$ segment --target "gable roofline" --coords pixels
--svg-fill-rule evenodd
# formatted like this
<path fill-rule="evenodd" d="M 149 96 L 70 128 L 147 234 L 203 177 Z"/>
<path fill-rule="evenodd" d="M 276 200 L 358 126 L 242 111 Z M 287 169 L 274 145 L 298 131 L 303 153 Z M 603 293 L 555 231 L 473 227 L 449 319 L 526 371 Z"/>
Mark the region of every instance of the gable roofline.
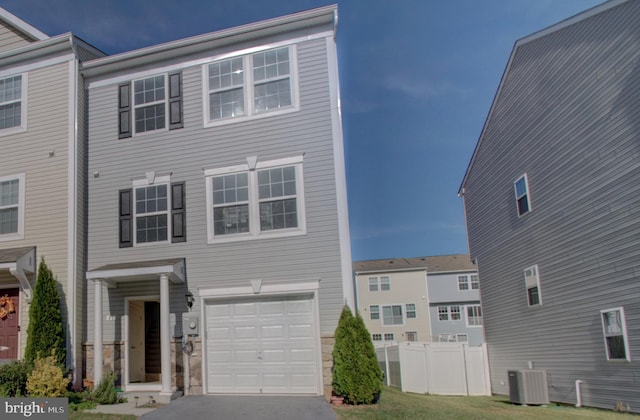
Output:
<path fill-rule="evenodd" d="M 480 147 L 490 120 L 491 120 L 497 101 L 501 94 L 506 77 L 511 67 L 512 61 L 515 55 L 516 51 L 520 46 L 587 19 L 593 16 L 632 0 L 609 0 L 609 1 L 593 7 L 561 21 L 548 27 L 516 40 L 506 66 L 495 94 L 489 111 L 486 118 L 481 132 L 469 162 L 458 191 L 460 197 L 464 196 L 466 183 L 476 159 L 477 153 Z"/>
<path fill-rule="evenodd" d="M 372 260 L 356 261 L 352 263 L 353 272 L 357 275 L 361 274 L 384 273 L 415 271 L 425 271 L 431 273 L 477 272 L 477 267 L 470 259 L 468 254 L 451 254 L 449 255 L 443 255 L 419 257 L 407 258 L 392 258 Z"/>
<path fill-rule="evenodd" d="M 337 4 L 300 12 L 208 33 L 181 39 L 88 61 L 82 65 L 81 73 L 86 77 L 92 77 L 136 67 L 147 65 L 162 60 L 195 53 L 235 43 L 296 30 L 323 24 L 331 24 L 335 33 L 337 26 Z"/>
<path fill-rule="evenodd" d="M 24 34 L 30 37 L 36 41 L 41 41 L 50 37 L 39 30 L 16 16 L 0 6 L 0 20 L 1 20 L 9 24 Z"/>

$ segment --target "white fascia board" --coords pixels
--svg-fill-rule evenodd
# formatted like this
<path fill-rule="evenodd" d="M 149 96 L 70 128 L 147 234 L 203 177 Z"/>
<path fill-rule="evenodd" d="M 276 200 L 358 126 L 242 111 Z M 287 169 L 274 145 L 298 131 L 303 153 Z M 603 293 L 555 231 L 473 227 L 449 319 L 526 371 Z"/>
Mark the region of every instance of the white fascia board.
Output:
<path fill-rule="evenodd" d="M 168 274 L 173 283 L 182 283 L 185 281 L 183 271 L 179 266 L 183 263 L 178 263 L 173 265 L 165 265 L 149 267 L 142 267 L 119 269 L 94 271 L 85 273 L 87 280 L 97 281 L 108 280 L 116 280 L 120 278 L 139 276 Z"/>
<path fill-rule="evenodd" d="M 39 30 L 6 10 L 0 7 L 0 19 L 1 19 L 18 29 L 22 32 L 35 39 L 36 40 L 44 40 L 49 38 L 49 36 Z"/>
<path fill-rule="evenodd" d="M 67 33 L 28 44 L 21 47 L 0 52 L 0 61 L 4 67 L 8 63 L 41 57 L 47 54 L 50 54 L 67 49 L 71 52 L 73 51 L 73 36 L 71 33 Z"/>
<path fill-rule="evenodd" d="M 320 279 L 311 279 L 307 280 L 300 280 L 290 283 L 266 284 L 263 283 L 258 293 L 255 292 L 252 285 L 234 287 L 220 288 L 202 288 L 198 289 L 198 293 L 201 298 L 218 298 L 231 297 L 254 296 L 260 296 L 274 294 L 293 294 L 303 292 L 313 292 L 319 290 Z"/>
<path fill-rule="evenodd" d="M 206 34 L 182 39 L 89 61 L 84 64 L 82 72 L 86 77 L 90 77 L 121 70 L 134 66 L 142 65 L 173 57 L 177 55 L 189 54 L 223 45 L 227 45 L 244 41 L 266 37 L 322 24 L 333 24 L 336 4 L 319 8 L 222 30 Z"/>
<path fill-rule="evenodd" d="M 363 274 L 367 275 L 372 274 L 390 274 L 404 272 L 418 271 L 417 272 L 423 271 L 427 271 L 427 267 L 419 267 L 417 268 L 406 268 L 386 270 L 372 270 L 354 271 L 354 273 L 358 276 Z"/>

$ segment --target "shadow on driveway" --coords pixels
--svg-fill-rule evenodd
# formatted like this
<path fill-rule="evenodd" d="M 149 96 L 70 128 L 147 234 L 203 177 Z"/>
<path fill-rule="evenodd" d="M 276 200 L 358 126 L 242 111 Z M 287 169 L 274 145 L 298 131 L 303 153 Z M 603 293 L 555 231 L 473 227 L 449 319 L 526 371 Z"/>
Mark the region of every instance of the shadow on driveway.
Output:
<path fill-rule="evenodd" d="M 213 396 L 192 396 L 180 398 L 165 406 L 142 416 L 142 420 L 157 420 L 161 419 L 174 420 L 250 420 L 254 419 L 267 420 L 336 420 L 336 415 L 329 403 L 323 397 L 311 396 L 232 396 L 217 395 Z"/>

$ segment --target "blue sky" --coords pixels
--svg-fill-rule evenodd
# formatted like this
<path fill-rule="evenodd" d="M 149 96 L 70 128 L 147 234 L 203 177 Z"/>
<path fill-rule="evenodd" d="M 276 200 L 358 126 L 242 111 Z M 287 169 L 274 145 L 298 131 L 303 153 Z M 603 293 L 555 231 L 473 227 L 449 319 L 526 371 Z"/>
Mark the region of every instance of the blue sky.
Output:
<path fill-rule="evenodd" d="M 447 254 L 468 252 L 462 202 L 457 192 L 513 46 L 516 40 L 599 4 L 600 0 L 348 0 L 339 2 L 338 46 L 353 260 Z M 320 0 L 180 0 L 0 0 L 1 6 L 49 35 L 71 32 L 106 52 L 112 54 L 334 3 Z"/>

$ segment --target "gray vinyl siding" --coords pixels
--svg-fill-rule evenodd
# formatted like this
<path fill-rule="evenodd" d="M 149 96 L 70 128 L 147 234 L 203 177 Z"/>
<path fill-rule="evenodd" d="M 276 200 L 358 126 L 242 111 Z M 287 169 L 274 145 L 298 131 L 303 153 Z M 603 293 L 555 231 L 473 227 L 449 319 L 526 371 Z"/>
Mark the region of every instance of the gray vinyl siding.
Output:
<path fill-rule="evenodd" d="M 431 323 L 432 340 L 438 342 L 441 334 L 467 334 L 468 338 L 468 342 L 470 346 L 480 346 L 484 341 L 483 328 L 478 326 L 468 327 L 467 322 L 466 306 L 480 305 L 479 301 L 474 302 L 464 301 L 454 301 L 445 303 L 430 303 L 429 308 Z M 461 320 L 452 320 L 449 316 L 449 320 L 439 320 L 438 306 L 460 306 Z"/>
<path fill-rule="evenodd" d="M 458 275 L 464 275 L 469 276 L 478 273 L 474 271 L 472 272 L 442 273 L 428 273 L 427 278 L 428 291 L 430 302 L 444 302 L 467 301 L 471 301 L 475 302 L 480 300 L 480 291 L 477 289 L 471 289 L 471 285 L 469 281 L 469 290 L 459 290 L 458 283 Z"/>
<path fill-rule="evenodd" d="M 22 34 L 17 31 L 11 26 L 4 22 L 0 21 L 0 51 L 4 51 L 14 49 L 29 44 L 31 41 L 26 37 Z"/>
<path fill-rule="evenodd" d="M 546 369 L 549 375 L 551 400 L 576 403 L 575 380 L 582 380 L 583 405 L 613 409 L 618 400 L 636 412 L 640 411 L 640 387 L 635 379 L 640 373 L 640 216 L 640 168 L 638 140 L 640 133 L 640 26 L 640 2 L 630 1 L 547 35 L 517 45 L 463 188 L 471 255 L 478 260 L 493 392 L 508 394 L 507 369 L 526 369 L 530 361 L 536 369 Z M 624 306 L 632 362 L 607 361 L 599 310 Z M 532 212 L 518 219 L 512 183 L 523 173 L 528 174 Z M 523 270 L 538 263 L 543 306 L 528 307 Z"/>
<path fill-rule="evenodd" d="M 325 38 L 300 43 L 297 47 L 300 107 L 298 112 L 203 129 L 203 107 L 202 66 L 193 66 L 183 70 L 184 128 L 145 134 L 122 140 L 117 139 L 117 84 L 89 89 L 89 153 L 88 174 L 99 172 L 99 177 L 88 176 L 88 270 L 94 269 L 105 264 L 184 257 L 186 261 L 187 285 L 170 285 L 172 316 L 185 310 L 184 295 L 187 287 L 198 297 L 198 288 L 249 286 L 252 279 L 263 279 L 263 284 L 315 279 L 321 279 L 319 298 L 321 333 L 333 333 L 343 304 L 330 100 Z M 205 183 L 203 169 L 226 167 L 246 163 L 245 157 L 257 155 L 261 161 L 304 154 L 304 186 L 307 235 L 207 245 Z M 131 179 L 143 177 L 151 169 L 159 174 L 171 172 L 171 182 L 186 182 L 187 243 L 142 246 L 120 249 L 118 245 L 118 190 L 132 187 Z M 147 281 L 109 289 L 104 300 L 104 313 L 119 317 L 124 314 L 124 297 L 129 294 L 152 295 L 159 294 L 158 281 Z M 122 339 L 120 328 L 105 320 L 104 340 Z M 89 341 L 93 336 L 93 311 L 88 312 Z M 93 284 L 88 285 L 88 307 L 93 308 Z M 198 298 L 192 312 L 201 313 Z"/>
<path fill-rule="evenodd" d="M 69 64 L 66 62 L 41 68 L 28 72 L 27 111 L 27 131 L 0 137 L 2 144 L 2 165 L 0 169 L 0 177 L 25 173 L 25 208 L 24 239 L 0 242 L 0 248 L 10 248 L 36 246 L 36 256 L 39 263 L 44 258 L 59 282 L 63 312 L 63 319 L 67 320 L 68 262 L 68 194 L 69 90 Z M 25 346 L 27 337 L 28 312 L 23 310 L 21 322 L 21 346 Z M 53 157 L 49 157 L 49 151 L 54 151 Z"/>

